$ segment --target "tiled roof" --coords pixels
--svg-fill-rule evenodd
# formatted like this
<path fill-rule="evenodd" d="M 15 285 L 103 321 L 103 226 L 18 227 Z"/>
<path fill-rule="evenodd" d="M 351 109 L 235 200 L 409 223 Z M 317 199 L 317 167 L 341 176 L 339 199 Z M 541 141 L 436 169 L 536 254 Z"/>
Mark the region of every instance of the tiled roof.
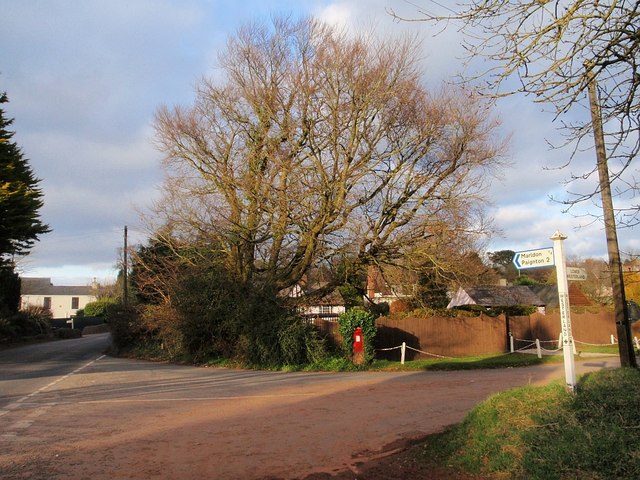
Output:
<path fill-rule="evenodd" d="M 448 308 L 467 305 L 479 305 L 489 307 L 525 305 L 544 306 L 545 304 L 535 293 L 526 286 L 480 286 L 476 287 L 460 288 L 450 303 Z"/>
<path fill-rule="evenodd" d="M 559 303 L 558 288 L 556 285 L 536 285 L 528 287 L 544 301 L 546 306 L 553 308 L 558 307 Z M 581 290 L 578 286 L 573 283 L 569 283 L 569 290 L 568 292 L 570 305 L 579 306 L 586 306 L 591 305 L 591 302 Z"/>
<path fill-rule="evenodd" d="M 52 284 L 50 278 L 41 277 L 35 278 L 21 277 L 21 295 L 41 295 L 46 296 L 63 295 L 67 296 L 82 295 L 94 295 L 95 293 L 91 286 L 57 286 Z"/>

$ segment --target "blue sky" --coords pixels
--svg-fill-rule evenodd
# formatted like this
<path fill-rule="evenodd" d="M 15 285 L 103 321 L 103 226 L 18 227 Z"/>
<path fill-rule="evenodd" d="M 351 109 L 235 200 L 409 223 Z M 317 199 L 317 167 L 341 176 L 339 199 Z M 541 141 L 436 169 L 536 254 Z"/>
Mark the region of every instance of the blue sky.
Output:
<path fill-rule="evenodd" d="M 262 0 L 229 1 L 207 0 L 28 0 L 0 0 L 0 91 L 6 91 L 11 102 L 5 105 L 5 114 L 14 120 L 15 138 L 39 178 L 44 192 L 43 220 L 53 228 L 20 264 L 24 276 L 49 276 L 57 284 L 88 284 L 94 277 L 103 282 L 115 278 L 124 225 L 128 225 L 131 244 L 147 238 L 138 214 L 157 196 L 162 174 L 160 167 L 161 154 L 154 148 L 152 124 L 155 111 L 162 105 L 190 104 L 194 86 L 203 75 L 216 75 L 217 53 L 224 49 L 227 36 L 244 23 L 279 13 L 307 14 L 354 29 L 373 28 L 386 38 L 407 30 L 422 35 L 426 81 L 435 86 L 450 79 L 462 69 L 460 39 L 453 29 L 436 36 L 428 24 L 396 22 L 387 12 L 390 7 L 409 17 L 417 12 L 411 4 L 400 0 L 300 0 L 296 1 Z M 546 140 L 558 139 L 553 117 L 525 97 L 512 97 L 499 101 L 496 112 L 502 117 L 504 134 L 511 136 L 509 155 L 512 166 L 502 172 L 502 178 L 492 182 L 490 211 L 497 229 L 503 232 L 487 246 L 490 251 L 503 249 L 520 250 L 550 246 L 549 238 L 557 229 L 570 236 L 565 245 L 566 254 L 581 257 L 606 256 L 605 234 L 599 223 L 583 226 L 587 221 L 562 212 L 562 206 L 549 200 L 550 195 L 562 197 L 569 173 L 580 173 L 595 161 L 593 151 L 580 153 L 570 171 L 545 168 L 565 164 L 571 150 L 549 150 Z M 623 251 L 639 252 L 640 244 L 633 230 L 620 231 L 620 245 Z"/>

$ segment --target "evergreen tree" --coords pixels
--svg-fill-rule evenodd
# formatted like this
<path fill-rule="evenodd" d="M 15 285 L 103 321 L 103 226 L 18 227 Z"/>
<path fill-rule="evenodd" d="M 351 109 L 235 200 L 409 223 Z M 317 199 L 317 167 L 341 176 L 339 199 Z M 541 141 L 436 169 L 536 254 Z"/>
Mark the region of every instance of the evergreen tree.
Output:
<path fill-rule="evenodd" d="M 0 266 L 12 266 L 14 255 L 26 255 L 40 235 L 50 231 L 47 225 L 40 220 L 39 210 L 43 206 L 42 191 L 38 186 L 39 182 L 17 144 L 11 140 L 14 134 L 7 129 L 14 120 L 5 118 L 2 104 L 9 102 L 6 93 L 0 93 Z"/>

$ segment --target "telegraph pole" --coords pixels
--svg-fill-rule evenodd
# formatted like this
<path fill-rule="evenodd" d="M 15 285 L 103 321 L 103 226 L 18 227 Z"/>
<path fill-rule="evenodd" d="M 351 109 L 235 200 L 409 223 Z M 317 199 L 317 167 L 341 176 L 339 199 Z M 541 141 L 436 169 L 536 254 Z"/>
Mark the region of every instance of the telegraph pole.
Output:
<path fill-rule="evenodd" d="M 605 143 L 595 75 L 589 71 L 589 79 L 588 90 L 593 129 L 602 202 L 603 213 L 608 253 L 615 315 L 616 329 L 618 340 L 620 362 L 622 367 L 637 367 L 635 355 L 632 343 L 631 331 L 628 314 L 628 309 L 624 289 L 624 281 L 618 241 L 607 160 Z"/>
<path fill-rule="evenodd" d="M 124 227 L 124 237 L 123 260 L 123 304 L 126 308 L 128 305 L 128 230 L 126 224 Z"/>

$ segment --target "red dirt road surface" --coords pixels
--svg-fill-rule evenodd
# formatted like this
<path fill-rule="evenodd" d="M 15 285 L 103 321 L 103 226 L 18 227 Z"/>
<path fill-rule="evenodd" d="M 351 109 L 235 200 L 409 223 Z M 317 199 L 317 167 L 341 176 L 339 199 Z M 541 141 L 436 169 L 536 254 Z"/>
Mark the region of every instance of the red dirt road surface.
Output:
<path fill-rule="evenodd" d="M 494 392 L 528 384 L 542 384 L 564 377 L 563 364 L 515 369 L 445 372 L 395 373 L 383 372 L 345 373 L 299 373 L 257 372 L 177 366 L 103 357 L 15 402 L 0 410 L 0 478 L 7 480 L 25 479 L 130 480 L 155 479 L 238 479 L 403 478 L 399 465 L 408 461 L 401 456 L 388 457 L 416 440 L 461 420 L 467 411 Z M 619 364 L 614 357 L 578 363 L 578 373 Z M 412 478 L 452 478 L 408 465 Z M 375 460 L 384 457 L 394 460 L 386 464 Z"/>

